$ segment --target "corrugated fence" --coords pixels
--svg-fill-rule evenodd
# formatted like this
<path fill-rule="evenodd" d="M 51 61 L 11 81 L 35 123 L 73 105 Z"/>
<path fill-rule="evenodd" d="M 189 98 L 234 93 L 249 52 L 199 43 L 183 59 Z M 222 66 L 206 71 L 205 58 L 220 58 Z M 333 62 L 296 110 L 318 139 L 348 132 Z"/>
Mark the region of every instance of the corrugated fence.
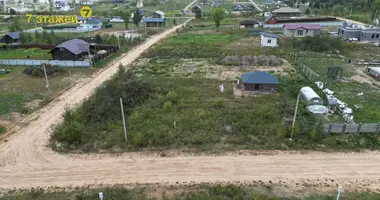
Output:
<path fill-rule="evenodd" d="M 91 62 L 87 61 L 71 61 L 51 60 L 19 60 L 21 59 L 13 60 L 6 60 L 0 59 L 0 65 L 13 66 L 38 66 L 44 64 L 48 64 L 56 66 L 65 67 L 85 67 L 83 68 L 91 67 Z"/>
<path fill-rule="evenodd" d="M 343 24 L 343 21 L 340 21 L 336 22 L 311 22 L 301 23 L 304 24 L 320 24 L 322 28 L 323 27 L 337 27 Z M 282 24 L 264 24 L 263 27 L 266 28 L 282 28 L 284 25 L 289 24 L 293 24 L 291 23 L 284 23 Z M 295 23 L 298 24 L 300 23 Z"/>
<path fill-rule="evenodd" d="M 363 124 L 325 124 L 324 127 L 324 132 L 326 135 L 330 135 L 332 133 L 346 134 L 347 133 L 353 134 L 368 133 L 379 133 L 380 131 L 380 123 L 367 123 Z"/>

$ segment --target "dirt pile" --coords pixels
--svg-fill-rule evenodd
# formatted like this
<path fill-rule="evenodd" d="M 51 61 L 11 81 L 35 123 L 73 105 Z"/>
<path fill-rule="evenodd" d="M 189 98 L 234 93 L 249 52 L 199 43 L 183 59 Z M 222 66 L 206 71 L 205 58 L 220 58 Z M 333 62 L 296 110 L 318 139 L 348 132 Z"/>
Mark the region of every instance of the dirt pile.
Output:
<path fill-rule="evenodd" d="M 274 56 L 228 56 L 223 59 L 223 61 L 224 63 L 229 65 L 246 66 L 278 66 L 283 64 L 283 60 L 281 58 Z"/>

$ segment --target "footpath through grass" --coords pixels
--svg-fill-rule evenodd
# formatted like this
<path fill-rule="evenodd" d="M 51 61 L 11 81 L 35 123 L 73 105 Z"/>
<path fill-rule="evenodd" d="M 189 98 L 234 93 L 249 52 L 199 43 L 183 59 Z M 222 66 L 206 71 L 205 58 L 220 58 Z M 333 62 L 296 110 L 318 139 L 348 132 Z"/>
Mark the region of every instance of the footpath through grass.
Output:
<path fill-rule="evenodd" d="M 323 194 L 313 193 L 309 192 L 305 194 L 294 192 L 289 192 L 285 189 L 276 189 L 269 186 L 264 187 L 251 185 L 249 186 L 245 186 L 227 185 L 223 186 L 217 185 L 213 186 L 204 184 L 206 185 L 181 186 L 161 187 L 139 187 L 131 189 L 128 189 L 120 187 L 114 187 L 94 189 L 80 189 L 57 191 L 56 192 L 46 191 L 42 189 L 35 189 L 29 192 L 19 192 L 13 191 L 0 197 L 0 200 L 75 200 L 99 200 L 99 192 L 103 192 L 104 199 L 131 200 L 202 200 L 329 200 L 337 198 L 335 192 L 326 192 Z M 368 192 L 350 192 L 346 191 L 341 195 L 341 199 L 348 200 L 376 200 L 380 199 L 380 194 Z"/>

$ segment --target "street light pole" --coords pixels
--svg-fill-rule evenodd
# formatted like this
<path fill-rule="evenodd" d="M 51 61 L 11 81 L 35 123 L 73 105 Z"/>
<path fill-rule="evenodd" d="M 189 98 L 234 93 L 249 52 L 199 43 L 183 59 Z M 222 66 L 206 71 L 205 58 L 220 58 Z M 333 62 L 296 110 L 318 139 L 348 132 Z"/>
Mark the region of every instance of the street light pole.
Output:
<path fill-rule="evenodd" d="M 298 108 L 300 96 L 300 92 L 299 91 L 297 98 L 295 110 L 293 118 L 292 127 L 290 140 L 294 139 L 293 138 L 293 137 L 295 126 L 296 119 Z"/>

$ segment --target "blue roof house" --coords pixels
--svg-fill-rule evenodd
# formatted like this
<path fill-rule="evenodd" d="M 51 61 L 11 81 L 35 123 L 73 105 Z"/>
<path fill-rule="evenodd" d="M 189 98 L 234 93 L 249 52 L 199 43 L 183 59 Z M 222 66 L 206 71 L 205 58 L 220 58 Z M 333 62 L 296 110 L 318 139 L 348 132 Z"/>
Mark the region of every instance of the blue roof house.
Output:
<path fill-rule="evenodd" d="M 278 35 L 276 34 L 270 33 L 266 33 L 262 32 L 260 33 L 261 37 L 261 46 L 264 47 L 275 47 L 279 46 L 277 44 Z"/>
<path fill-rule="evenodd" d="M 276 93 L 278 90 L 278 86 L 279 82 L 276 76 L 267 72 L 263 71 L 257 71 L 255 72 L 250 72 L 246 73 L 241 76 L 241 84 L 244 91 L 248 91 L 258 93 Z"/>

